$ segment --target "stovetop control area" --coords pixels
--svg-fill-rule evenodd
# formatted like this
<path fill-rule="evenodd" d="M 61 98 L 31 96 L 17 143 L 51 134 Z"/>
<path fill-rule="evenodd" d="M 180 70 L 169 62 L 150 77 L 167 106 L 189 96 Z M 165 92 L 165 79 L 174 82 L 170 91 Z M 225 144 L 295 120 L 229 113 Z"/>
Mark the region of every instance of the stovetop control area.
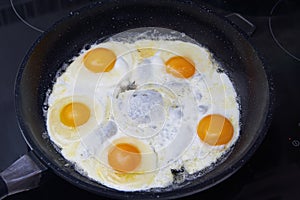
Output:
<path fill-rule="evenodd" d="M 300 199 L 300 94 L 299 90 L 300 82 L 300 1 L 294 0 L 219 0 L 213 1 L 205 0 L 197 3 L 203 3 L 219 14 L 224 16 L 233 13 L 238 13 L 257 27 L 249 38 L 250 42 L 254 45 L 265 63 L 266 69 L 270 75 L 272 92 L 272 109 L 271 124 L 264 140 L 261 145 L 249 161 L 239 170 L 229 178 L 208 190 L 183 199 L 238 199 L 289 200 Z M 18 127 L 14 104 L 14 83 L 18 68 L 24 56 L 38 36 L 55 22 L 65 16 L 74 14 L 75 10 L 95 1 L 91 0 L 2 0 L 0 4 L 0 114 L 1 129 L 0 140 L 0 172 L 29 150 Z M 90 199 L 102 199 L 100 197 L 78 188 L 55 175 L 50 170 L 46 179 L 39 188 L 26 192 L 8 197 L 7 199 L 64 199 L 72 197 Z"/>

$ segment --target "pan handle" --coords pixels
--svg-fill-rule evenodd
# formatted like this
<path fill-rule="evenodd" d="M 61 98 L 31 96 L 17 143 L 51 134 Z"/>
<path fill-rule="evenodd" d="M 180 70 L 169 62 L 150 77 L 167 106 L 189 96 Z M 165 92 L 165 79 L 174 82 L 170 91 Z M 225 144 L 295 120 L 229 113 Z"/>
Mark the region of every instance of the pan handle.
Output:
<path fill-rule="evenodd" d="M 2 199 L 9 195 L 28 190 L 33 189 L 39 186 L 40 182 L 43 172 L 47 170 L 46 166 L 42 164 L 32 151 L 31 151 L 21 157 L 17 160 L 10 166 L 6 169 L 0 173 L 0 199 Z"/>
<path fill-rule="evenodd" d="M 231 13 L 225 16 L 229 21 L 230 21 L 237 26 L 244 32 L 249 36 L 251 36 L 254 32 L 256 28 L 254 24 L 253 24 L 241 15 L 237 13 Z"/>

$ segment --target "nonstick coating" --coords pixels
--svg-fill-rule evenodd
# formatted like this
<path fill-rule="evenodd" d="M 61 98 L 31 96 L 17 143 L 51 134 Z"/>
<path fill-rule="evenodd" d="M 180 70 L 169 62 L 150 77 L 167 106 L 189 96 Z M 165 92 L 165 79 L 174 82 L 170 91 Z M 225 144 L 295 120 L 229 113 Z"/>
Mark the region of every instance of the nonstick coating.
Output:
<path fill-rule="evenodd" d="M 72 183 L 82 188 L 100 195 L 117 198 L 169 198 L 181 197 L 201 191 L 210 187 L 225 179 L 237 170 L 249 158 L 260 143 L 265 133 L 266 121 L 269 109 L 269 86 L 262 62 L 253 48 L 246 38 L 226 20 L 203 7 L 188 3 L 182 3 L 170 1 L 112 1 L 104 3 L 97 3 L 82 9 L 54 25 L 37 40 L 25 58 L 18 75 L 16 85 L 16 105 L 19 122 L 24 136 L 28 144 L 40 159 L 46 163 L 55 173 Z M 192 181 L 186 181 L 179 187 L 173 190 L 167 189 L 157 190 L 150 192 L 124 192 L 115 190 L 94 182 L 75 171 L 73 167 L 65 167 L 67 162 L 54 147 L 43 135 L 46 131 L 45 118 L 42 113 L 47 90 L 53 86 L 55 75 L 64 63 L 75 55 L 87 44 L 91 44 L 101 38 L 105 38 L 123 31 L 140 27 L 159 27 L 172 29 L 184 33 L 209 49 L 229 75 L 234 84 L 240 98 L 241 108 L 241 136 L 234 149 L 227 159 L 205 175 Z"/>

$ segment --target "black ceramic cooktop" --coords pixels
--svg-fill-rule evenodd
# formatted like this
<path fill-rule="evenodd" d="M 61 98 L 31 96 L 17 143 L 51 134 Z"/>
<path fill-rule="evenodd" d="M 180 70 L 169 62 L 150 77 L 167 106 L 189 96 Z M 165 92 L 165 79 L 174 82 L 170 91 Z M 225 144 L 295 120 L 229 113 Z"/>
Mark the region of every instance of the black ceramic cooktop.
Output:
<path fill-rule="evenodd" d="M 254 155 L 239 171 L 223 182 L 201 193 L 185 198 L 189 199 L 238 199 L 287 200 L 300 199 L 300 92 L 299 88 L 300 82 L 300 1 L 294 0 L 213 0 L 204 0 L 206 4 L 222 15 L 226 15 L 230 13 L 239 13 L 257 27 L 250 39 L 264 59 L 272 75 L 275 102 L 273 106 L 272 121 L 268 132 L 263 142 Z M 0 172 L 29 150 L 19 130 L 17 123 L 14 105 L 14 84 L 16 73 L 24 55 L 38 36 L 54 22 L 64 16 L 73 14 L 72 11 L 82 6 L 92 2 L 92 0 L 0 0 L 0 7 L 0 120 L 1 124 L 0 139 Z M 98 199 L 102 198 L 73 186 L 50 172 L 46 181 L 37 189 L 8 197 L 7 199 L 64 199 L 71 198 Z"/>

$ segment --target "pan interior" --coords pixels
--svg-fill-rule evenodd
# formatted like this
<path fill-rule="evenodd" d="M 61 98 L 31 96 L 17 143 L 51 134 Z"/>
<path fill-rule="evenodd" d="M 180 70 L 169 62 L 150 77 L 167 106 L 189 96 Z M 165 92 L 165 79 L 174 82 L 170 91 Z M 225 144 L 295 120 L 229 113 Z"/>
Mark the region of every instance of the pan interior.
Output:
<path fill-rule="evenodd" d="M 40 37 L 25 58 L 17 79 L 16 92 L 16 103 L 20 125 L 27 141 L 41 159 L 45 161 L 57 174 L 80 187 L 99 194 L 119 198 L 142 197 L 147 194 L 149 198 L 164 197 L 185 196 L 205 189 L 212 186 L 236 171 L 249 156 L 260 141 L 263 135 L 262 131 L 267 116 L 269 96 L 268 83 L 263 65 L 256 52 L 248 41 L 235 29 L 227 22 L 202 7 L 182 3 L 165 1 L 159 2 L 137 1 L 127 1 L 126 3 L 118 2 L 105 3 L 100 5 L 95 4 L 80 10 L 77 15 L 65 19 L 56 24 Z M 57 150 L 45 136 L 46 130 L 44 113 L 46 96 L 55 81 L 58 72 L 66 62 L 78 54 L 82 48 L 97 41 L 103 41 L 109 37 L 124 31 L 142 27 L 159 27 L 174 30 L 185 34 L 210 50 L 230 77 L 236 88 L 241 106 L 241 135 L 239 140 L 229 157 L 215 168 L 199 178 L 192 181 L 186 181 L 173 190 L 167 189 L 155 190 L 156 194 L 149 192 L 141 192 L 127 193 L 108 188 L 92 181 L 78 173 L 60 154 Z"/>

